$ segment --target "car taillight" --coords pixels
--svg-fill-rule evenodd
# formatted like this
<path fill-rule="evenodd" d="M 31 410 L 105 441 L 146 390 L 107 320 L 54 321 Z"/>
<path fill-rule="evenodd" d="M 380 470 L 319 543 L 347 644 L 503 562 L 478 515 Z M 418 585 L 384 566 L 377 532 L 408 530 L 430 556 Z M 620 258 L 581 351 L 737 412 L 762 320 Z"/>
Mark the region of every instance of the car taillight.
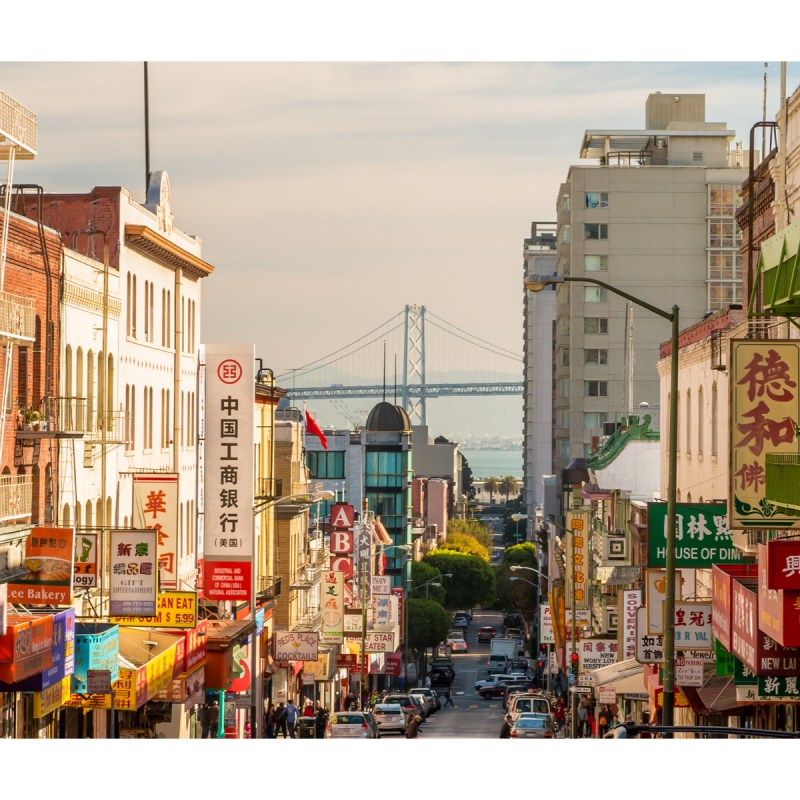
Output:
<path fill-rule="evenodd" d="M 516 730 L 511 730 L 510 735 L 511 738 L 517 738 L 518 734 L 517 734 Z"/>
<path fill-rule="evenodd" d="M 548 732 L 545 732 L 544 738 L 552 738 L 552 733 Z"/>
<path fill-rule="evenodd" d="M 329 722 L 326 727 L 327 732 L 331 733 L 332 731 L 332 723 Z"/>
<path fill-rule="evenodd" d="M 362 731 L 362 732 L 366 732 L 368 730 L 368 726 L 366 722 L 363 722 L 361 727 Z"/>

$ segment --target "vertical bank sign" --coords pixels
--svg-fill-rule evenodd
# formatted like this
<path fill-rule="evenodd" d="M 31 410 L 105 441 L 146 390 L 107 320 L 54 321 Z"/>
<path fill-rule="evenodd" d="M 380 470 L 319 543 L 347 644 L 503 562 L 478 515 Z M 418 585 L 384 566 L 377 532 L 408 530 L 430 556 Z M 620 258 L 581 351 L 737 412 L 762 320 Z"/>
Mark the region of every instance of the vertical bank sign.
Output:
<path fill-rule="evenodd" d="M 798 523 L 798 516 L 784 513 L 766 499 L 766 458 L 768 454 L 797 454 L 793 420 L 797 417 L 800 375 L 800 342 L 778 341 L 731 340 L 730 381 L 731 392 L 730 421 L 729 517 L 731 529 L 737 530 L 758 528 L 786 528 Z"/>
<path fill-rule="evenodd" d="M 255 344 L 245 345 L 206 345 L 206 405 L 204 508 L 204 594 L 207 599 L 222 601 L 250 602 L 253 563 L 254 405 L 254 378 Z"/>
<path fill-rule="evenodd" d="M 178 475 L 161 473 L 151 474 L 133 474 L 133 528 L 154 529 L 157 534 L 157 549 L 159 573 L 159 584 L 161 589 L 177 589 L 177 572 L 178 486 Z"/>

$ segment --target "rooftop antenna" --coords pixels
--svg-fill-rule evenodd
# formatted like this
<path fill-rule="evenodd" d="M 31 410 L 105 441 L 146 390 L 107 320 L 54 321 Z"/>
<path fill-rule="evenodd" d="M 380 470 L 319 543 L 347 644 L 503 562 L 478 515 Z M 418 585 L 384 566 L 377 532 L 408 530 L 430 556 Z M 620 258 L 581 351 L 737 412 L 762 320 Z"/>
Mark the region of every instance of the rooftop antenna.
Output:
<path fill-rule="evenodd" d="M 383 402 L 386 402 L 386 341 L 384 338 L 383 345 Z"/>
<path fill-rule="evenodd" d="M 397 355 L 395 352 L 394 357 L 394 405 L 397 406 Z"/>
<path fill-rule="evenodd" d="M 764 62 L 763 91 L 763 100 L 762 121 L 766 122 L 767 118 L 767 91 L 768 75 L 767 71 L 768 67 L 768 62 Z M 761 159 L 765 159 L 766 135 L 766 127 L 762 127 L 762 144 Z"/>
<path fill-rule="evenodd" d="M 146 172 L 146 177 L 145 198 L 147 198 L 147 193 L 149 188 L 150 166 L 149 120 L 149 93 L 148 70 L 148 62 L 144 61 L 144 109 L 145 131 L 145 150 Z"/>

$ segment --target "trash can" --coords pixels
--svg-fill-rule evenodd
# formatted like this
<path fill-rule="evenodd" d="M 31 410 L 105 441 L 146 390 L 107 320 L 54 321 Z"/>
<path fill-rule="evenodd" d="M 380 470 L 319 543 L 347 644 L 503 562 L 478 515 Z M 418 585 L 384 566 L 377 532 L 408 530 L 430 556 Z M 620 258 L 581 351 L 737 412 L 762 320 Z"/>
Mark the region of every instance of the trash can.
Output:
<path fill-rule="evenodd" d="M 300 717 L 298 723 L 298 739 L 315 738 L 315 719 L 312 717 Z"/>

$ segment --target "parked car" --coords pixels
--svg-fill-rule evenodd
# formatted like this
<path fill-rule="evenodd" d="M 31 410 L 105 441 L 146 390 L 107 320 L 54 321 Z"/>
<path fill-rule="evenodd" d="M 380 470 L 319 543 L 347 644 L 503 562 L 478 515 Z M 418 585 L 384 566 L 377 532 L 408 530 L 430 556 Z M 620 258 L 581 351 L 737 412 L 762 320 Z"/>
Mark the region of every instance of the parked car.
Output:
<path fill-rule="evenodd" d="M 439 667 L 435 666 L 430 669 L 429 675 L 431 682 L 431 688 L 445 688 L 451 685 L 455 676 L 455 672 L 451 667 L 443 666 Z"/>
<path fill-rule="evenodd" d="M 456 616 L 453 620 L 452 626 L 453 628 L 462 630 L 465 634 L 470 624 L 468 618 L 464 616 Z"/>
<path fill-rule="evenodd" d="M 399 704 L 408 719 L 409 717 L 418 714 L 422 717 L 424 723 L 427 716 L 423 707 L 423 703 L 409 694 L 387 694 L 383 699 L 383 704 Z"/>
<path fill-rule="evenodd" d="M 555 738 L 556 729 L 549 715 L 534 713 L 523 713 L 517 718 L 512 727 L 510 735 L 511 738 L 526 738 L 549 739 Z"/>
<path fill-rule="evenodd" d="M 432 689 L 420 687 L 418 688 L 413 688 L 409 690 L 409 694 L 423 696 L 429 699 L 431 709 L 429 713 L 434 713 L 441 709 L 441 702 L 438 697 L 438 696 Z"/>
<path fill-rule="evenodd" d="M 503 698 L 503 711 L 507 710 L 512 697 L 517 694 L 530 693 L 532 689 L 530 682 L 527 680 L 522 680 L 518 681 L 506 681 L 506 689 Z"/>
<path fill-rule="evenodd" d="M 408 718 L 400 704 L 394 703 L 379 703 L 375 705 L 372 714 L 380 732 L 384 734 L 391 731 L 394 731 L 404 735 L 407 726 Z"/>
<path fill-rule="evenodd" d="M 535 692 L 517 694 L 512 697 L 509 704 L 508 711 L 514 720 L 522 713 L 541 713 L 549 715 L 552 719 L 552 710 L 549 700 L 543 695 Z"/>
<path fill-rule="evenodd" d="M 474 684 L 474 690 L 478 693 L 481 689 L 496 685 L 499 683 L 503 683 L 506 677 L 504 674 L 496 673 L 486 679 L 480 680 L 476 680 Z"/>
<path fill-rule="evenodd" d="M 473 614 L 472 609 L 467 609 L 465 610 L 457 610 L 454 615 L 458 616 L 463 615 L 471 622 L 473 618 Z"/>
<path fill-rule="evenodd" d="M 380 738 L 380 732 L 374 717 L 371 713 L 362 711 L 352 711 L 350 712 L 331 712 L 326 729 L 325 738 L 366 738 L 373 739 Z"/>
<path fill-rule="evenodd" d="M 477 638 L 479 643 L 491 642 L 489 641 L 496 636 L 496 630 L 491 626 L 484 626 L 479 628 L 477 634 Z"/>

